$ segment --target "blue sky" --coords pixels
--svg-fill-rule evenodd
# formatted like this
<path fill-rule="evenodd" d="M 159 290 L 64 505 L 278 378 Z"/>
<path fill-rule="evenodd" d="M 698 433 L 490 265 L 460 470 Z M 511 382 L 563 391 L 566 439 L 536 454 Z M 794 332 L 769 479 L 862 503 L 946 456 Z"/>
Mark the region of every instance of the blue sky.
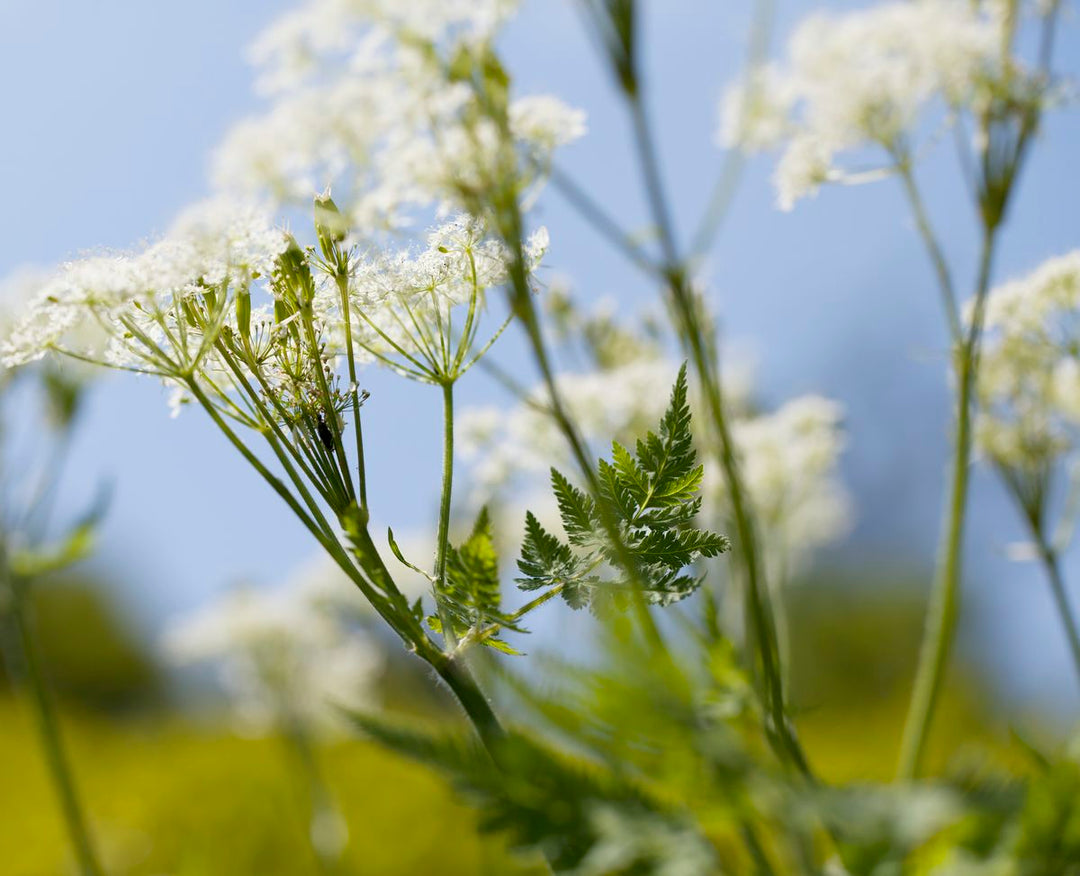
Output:
<path fill-rule="evenodd" d="M 842 556 L 901 560 L 929 571 L 938 526 L 948 412 L 942 323 L 930 272 L 895 183 L 829 190 L 786 215 L 774 208 L 768 158 L 752 162 L 708 268 L 726 339 L 758 360 L 761 394 L 772 403 L 803 392 L 821 392 L 846 403 L 850 441 L 844 472 L 856 498 L 859 523 Z M 57 0 L 7 1 L 0 9 L 0 81 L 5 82 L 6 136 L 0 145 L 0 186 L 7 207 L 0 214 L 0 274 L 25 264 L 49 265 L 93 248 L 129 246 L 163 229 L 179 209 L 206 193 L 207 154 L 232 122 L 258 106 L 242 51 L 259 29 L 291 4 L 277 0 L 189 0 L 181 4 L 109 0 L 88 4 Z M 244 577 L 271 583 L 312 554 L 308 536 L 207 423 L 192 414 L 170 421 L 161 389 L 153 383 L 114 377 L 96 388 L 71 468 L 67 497 L 74 508 L 104 478 L 114 483 L 114 500 L 103 538 L 102 563 L 120 574 L 118 586 L 134 612 L 154 624 Z M 750 3 L 651 2 L 646 31 L 653 103 L 666 175 L 683 234 L 688 234 L 704 205 L 720 162 L 713 140 L 717 95 L 741 64 Z M 1035 569 L 1006 563 L 1003 548 L 1021 532 L 995 481 L 976 477 L 965 634 L 986 643 L 979 656 L 998 668 L 1008 691 L 1049 701 L 1076 689 L 1046 588 Z M 552 92 L 588 111 L 590 135 L 565 153 L 562 165 L 633 228 L 647 224 L 624 116 L 567 0 L 533 0 L 507 36 L 506 51 L 522 92 Z M 376 515 L 400 529 L 423 525 L 435 512 L 439 418 L 436 391 L 373 372 L 364 382 L 372 392 L 366 429 Z M 1052 116 L 1022 186 L 997 264 L 1000 279 L 1023 273 L 1046 257 L 1080 246 L 1080 176 L 1074 171 L 1080 119 L 1075 107 Z M 551 268 L 569 276 L 584 298 L 616 296 L 629 315 L 656 294 L 551 192 L 538 213 L 552 233 Z M 941 235 L 964 280 L 972 271 L 975 225 L 947 149 L 919 169 Z M 1080 63 L 1080 32 L 1067 20 L 1058 55 L 1073 74 Z M 809 4 L 780 1 L 778 43 Z M 462 389 L 464 401 L 486 399 L 492 388 L 478 375 Z M 521 363 L 517 336 L 500 342 L 502 360 Z M 1080 583 L 1080 562 L 1074 551 L 1068 571 Z M 394 488 L 403 469 L 413 490 Z"/>

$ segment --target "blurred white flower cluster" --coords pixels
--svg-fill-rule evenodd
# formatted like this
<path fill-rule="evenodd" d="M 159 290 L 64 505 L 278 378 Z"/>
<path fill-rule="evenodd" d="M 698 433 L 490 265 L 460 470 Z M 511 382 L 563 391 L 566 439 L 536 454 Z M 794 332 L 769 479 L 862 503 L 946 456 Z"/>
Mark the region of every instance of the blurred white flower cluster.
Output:
<path fill-rule="evenodd" d="M 843 408 L 838 402 L 816 395 L 804 395 L 787 401 L 771 412 L 745 416 L 733 423 L 734 438 L 740 457 L 742 478 L 756 516 L 772 579 L 787 581 L 811 556 L 813 551 L 836 541 L 847 532 L 852 517 L 851 500 L 839 477 L 838 464 L 846 443 L 843 427 Z M 727 487 L 714 457 L 706 461 L 704 494 L 716 519 L 728 519 Z"/>
<path fill-rule="evenodd" d="M 881 147 L 891 155 L 890 165 L 910 158 L 920 136 L 932 136 L 935 123 L 950 122 L 956 112 L 967 109 L 978 115 L 994 99 L 1017 102 L 1043 99 L 1037 82 L 1010 53 L 1007 34 L 1013 26 L 1005 3 L 967 0 L 916 0 L 887 3 L 843 14 L 815 13 L 800 24 L 790 39 L 786 64 L 759 68 L 730 90 L 723 104 L 719 138 L 723 144 L 754 151 L 784 146 L 774 179 L 781 208 L 790 210 L 797 200 L 812 195 L 827 181 L 855 182 L 876 177 L 883 171 L 847 168 L 838 162 L 839 156 L 868 147 Z"/>
<path fill-rule="evenodd" d="M 995 288 L 987 298 L 985 318 L 986 336 L 977 383 L 980 406 L 975 438 L 983 455 L 1000 467 L 1029 474 L 1042 473 L 1057 460 L 1074 452 L 1078 447 L 1080 420 L 1080 251 L 1076 251 L 1048 260 L 1028 276 Z"/>
<path fill-rule="evenodd" d="M 274 589 L 238 588 L 203 606 L 198 612 L 175 622 L 163 638 L 163 648 L 169 659 L 180 666 L 210 661 L 218 666 L 218 676 L 239 725 L 250 733 L 288 729 L 293 722 L 301 722 L 305 729 L 333 730 L 340 722 L 339 708 L 369 707 L 377 696 L 376 685 L 384 666 L 384 651 L 375 639 L 347 621 L 347 615 L 318 598 L 323 588 L 310 588 L 304 578 Z"/>
<path fill-rule="evenodd" d="M 219 682 L 238 723 L 248 733 L 287 729 L 286 722 L 302 721 L 304 729 L 332 732 L 341 726 L 341 707 L 359 709 L 379 705 L 379 681 L 396 651 L 391 641 L 374 634 L 376 614 L 345 573 L 323 550 L 295 569 L 286 581 L 272 588 L 241 587 L 227 592 L 188 616 L 175 619 L 162 636 L 162 651 L 178 667 L 207 663 L 217 666 Z M 411 603 L 430 592 L 430 580 L 390 559 L 398 588 Z M 431 535 L 406 531 L 395 538 L 405 557 L 418 558 L 434 555 Z"/>
<path fill-rule="evenodd" d="M 451 210 L 460 206 L 461 190 L 483 188 L 488 178 L 505 173 L 502 150 L 507 136 L 513 141 L 523 183 L 538 178 L 555 148 L 581 136 L 585 129 L 584 115 L 549 96 L 514 97 L 505 108 L 510 132 L 500 131 L 474 88 L 477 78 L 500 84 L 504 77 L 490 46 L 518 3 L 505 0 L 401 3 L 396 0 L 312 0 L 280 19 L 256 40 L 251 55 L 260 72 L 258 85 L 272 99 L 266 112 L 237 124 L 216 153 L 213 176 L 223 191 L 267 194 L 282 202 L 304 200 L 331 183 L 355 226 L 366 233 L 410 223 L 414 210 L 435 204 Z"/>

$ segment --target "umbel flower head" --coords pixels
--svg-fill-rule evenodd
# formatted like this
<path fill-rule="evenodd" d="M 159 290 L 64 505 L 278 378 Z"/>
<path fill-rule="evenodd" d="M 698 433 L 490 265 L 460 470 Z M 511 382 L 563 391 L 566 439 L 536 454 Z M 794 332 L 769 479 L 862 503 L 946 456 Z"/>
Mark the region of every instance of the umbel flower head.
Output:
<path fill-rule="evenodd" d="M 963 111 L 987 120 L 998 106 L 1021 112 L 1045 99 L 1045 85 L 1010 53 L 1008 35 L 1017 23 L 1003 11 L 1003 3 L 965 0 L 916 0 L 890 3 L 843 14 L 816 13 L 804 21 L 791 37 L 786 64 L 759 68 L 730 90 L 724 102 L 719 136 L 722 144 L 754 151 L 784 146 L 774 179 L 780 206 L 786 210 L 828 181 L 855 182 L 876 178 L 900 161 L 910 161 L 921 137 L 932 136 L 935 122 L 950 122 Z M 890 157 L 885 168 L 878 157 L 868 168 L 842 164 L 839 159 L 847 153 L 857 163 L 866 147 L 884 149 Z M 980 136 L 985 136 L 987 124 L 975 124 Z M 985 142 L 975 144 L 981 153 L 989 147 Z"/>
<path fill-rule="evenodd" d="M 69 263 L 41 284 L 28 309 L 12 326 L 0 349 L 4 364 L 14 366 L 38 359 L 50 351 L 118 368 L 161 377 L 185 398 L 196 395 L 222 415 L 259 429 L 269 420 L 286 429 L 302 428 L 320 439 L 350 406 L 361 404 L 354 362 L 375 359 L 417 379 L 433 382 L 457 379 L 490 345 L 498 331 L 479 349 L 476 345 L 488 289 L 505 282 L 509 255 L 501 244 L 489 238 L 480 222 L 460 216 L 432 232 L 424 253 L 379 253 L 364 257 L 348 245 L 345 222 L 328 194 L 316 199 L 317 247 L 303 247 L 256 207 L 218 200 L 183 214 L 165 238 L 133 254 L 109 254 Z M 526 253 L 531 271 L 546 248 L 546 231 L 535 233 Z M 346 384 L 338 374 L 338 361 L 351 360 Z"/>
<path fill-rule="evenodd" d="M 357 262 L 350 275 L 349 304 L 356 318 L 355 341 L 371 357 L 408 376 L 427 383 L 451 382 L 461 376 L 489 348 L 508 323 L 509 317 L 480 348 L 476 344 L 488 290 L 506 284 L 511 256 L 504 244 L 488 237 L 480 221 L 462 214 L 429 233 L 426 249 L 416 254 L 405 251 L 382 253 Z M 524 250 L 529 273 L 538 266 L 548 244 L 547 230 L 542 228 L 532 235 Z"/>
<path fill-rule="evenodd" d="M 273 99 L 265 113 L 237 124 L 217 151 L 214 177 L 222 190 L 270 196 L 282 202 L 306 200 L 314 192 L 332 183 L 355 226 L 370 231 L 409 224 L 435 204 L 445 213 L 461 208 L 471 212 L 494 190 L 510 189 L 517 195 L 541 178 L 554 150 L 584 133 L 584 115 L 549 96 L 510 97 L 508 77 L 495 53 L 493 41 L 518 4 L 501 0 L 402 3 L 396 0 L 313 0 L 278 21 L 258 38 L 250 55 L 260 70 L 259 85 Z"/>
<path fill-rule="evenodd" d="M 987 298 L 985 324 L 987 333 L 977 384 L 980 407 L 975 436 L 982 454 L 1003 469 L 1039 477 L 1058 460 L 1073 453 L 1078 445 L 1080 421 L 1080 251 L 1076 251 L 1049 260 L 1029 275 L 994 289 Z"/>

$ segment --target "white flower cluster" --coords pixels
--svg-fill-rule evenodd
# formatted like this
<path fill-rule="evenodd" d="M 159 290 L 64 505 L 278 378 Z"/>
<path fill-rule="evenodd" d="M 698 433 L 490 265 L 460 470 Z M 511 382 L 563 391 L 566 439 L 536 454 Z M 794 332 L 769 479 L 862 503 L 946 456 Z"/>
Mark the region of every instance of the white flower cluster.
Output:
<path fill-rule="evenodd" d="M 725 145 L 757 150 L 786 145 L 774 177 L 781 208 L 790 210 L 796 201 L 814 193 L 825 181 L 871 179 L 876 174 L 853 174 L 837 164 L 839 154 L 869 146 L 906 150 L 926 120 L 925 112 L 935 104 L 950 110 L 980 105 L 1002 87 L 1019 88 L 1022 78 L 1013 60 L 1003 54 L 1003 21 L 998 4 L 956 0 L 893 1 L 869 9 L 840 14 L 815 13 L 799 26 L 789 42 L 787 65 L 762 67 L 729 91 L 723 106 L 719 137 Z"/>
<path fill-rule="evenodd" d="M 538 177 L 555 148 L 584 134 L 584 115 L 549 96 L 531 96 L 511 100 L 506 110 L 514 167 L 507 169 L 506 139 L 473 88 L 477 77 L 501 82 L 492 51 L 494 38 L 517 4 L 506 0 L 446 0 L 403 3 L 392 0 L 310 0 L 305 6 L 279 20 L 257 40 L 251 56 L 260 69 L 259 87 L 273 96 L 267 112 L 236 125 L 215 154 L 214 178 L 222 190 L 266 194 L 282 201 L 304 200 L 331 183 L 347 203 L 354 227 L 369 231 L 410 222 L 414 210 L 436 204 L 446 208 L 461 207 L 460 192 L 485 188 L 491 178 L 512 172 L 526 181 Z"/>
<path fill-rule="evenodd" d="M 792 400 L 770 415 L 750 413 L 746 389 L 728 388 L 729 407 L 739 412 L 734 427 L 745 484 L 777 575 L 788 576 L 813 550 L 839 538 L 848 528 L 851 504 L 837 474 L 837 466 L 844 444 L 839 404 L 813 395 Z M 521 488 L 530 509 L 557 530 L 557 518 L 552 501 L 540 502 L 551 465 L 573 472 L 564 438 L 543 408 L 547 394 L 538 387 L 527 400 L 510 410 L 493 407 L 468 409 L 459 417 L 462 453 L 470 462 L 476 504 L 511 494 L 514 487 Z M 666 405 L 678 364 L 664 358 L 644 357 L 602 371 L 560 375 L 558 383 L 567 407 L 589 441 L 634 440 L 655 427 Z M 702 448 L 701 456 L 706 466 L 703 513 L 710 519 L 726 519 L 731 515 L 727 491 L 711 453 Z M 708 431 L 699 408 L 694 414 L 697 434 L 703 438 Z"/>
<path fill-rule="evenodd" d="M 0 281 L 0 344 L 4 344 L 17 328 L 29 303 L 33 300 L 50 278 L 48 273 L 32 268 L 24 268 L 13 273 Z M 0 381 L 11 366 L 6 363 L 0 363 Z"/>
<path fill-rule="evenodd" d="M 136 253 L 101 255 L 68 263 L 40 285 L 27 310 L 4 339 L 0 354 L 5 365 L 14 366 L 40 358 L 53 348 L 81 357 L 106 360 L 109 364 L 144 370 L 147 358 L 141 337 L 161 348 L 172 347 L 177 355 L 181 331 L 190 345 L 187 354 L 196 355 L 202 335 L 187 337 L 186 327 L 167 324 L 162 315 L 184 300 L 231 281 L 241 285 L 271 272 L 275 259 L 286 247 L 286 236 L 259 210 L 247 204 L 219 200 L 202 204 L 182 214 L 166 237 Z"/>
<path fill-rule="evenodd" d="M 341 615 L 330 610 L 308 587 L 294 583 L 274 590 L 236 589 L 169 628 L 163 639 L 164 652 L 177 666 L 211 661 L 219 666 L 219 678 L 238 721 L 250 732 L 267 732 L 298 719 L 313 729 L 334 729 L 338 707 L 358 708 L 369 704 L 376 695 L 375 687 L 384 666 L 384 656 L 378 643 L 359 629 L 342 622 Z"/>
<path fill-rule="evenodd" d="M 986 300 L 985 336 L 977 387 L 980 406 L 975 436 L 982 454 L 997 464 L 1019 472 L 1035 473 L 1078 448 L 1080 420 L 1080 250 L 1047 261 L 1027 277 L 994 288 Z"/>
<path fill-rule="evenodd" d="M 369 355 L 407 375 L 427 382 L 437 382 L 440 378 L 460 376 L 488 346 L 477 347 L 475 342 L 488 291 L 508 281 L 511 255 L 502 243 L 487 236 L 481 222 L 463 215 L 430 232 L 426 249 L 419 253 L 384 251 L 354 266 L 350 282 L 349 302 L 354 314 L 354 339 Z M 548 246 L 548 231 L 540 227 L 525 244 L 526 269 L 530 274 L 537 268 Z M 455 310 L 463 312 L 455 324 Z"/>
<path fill-rule="evenodd" d="M 260 391 L 275 416 L 289 424 L 330 413 L 313 401 L 322 382 L 328 383 L 336 412 L 349 406 L 351 388 L 341 389 L 335 369 L 351 332 L 354 353 L 361 362 L 375 359 L 417 379 L 432 381 L 459 376 L 487 349 L 475 344 L 489 289 L 506 281 L 511 256 L 505 246 L 486 235 L 480 222 L 459 216 L 433 231 L 422 254 L 383 252 L 363 260 L 345 255 L 345 294 L 335 265 L 325 264 L 270 221 L 268 214 L 247 204 L 219 199 L 186 211 L 163 239 L 134 253 L 97 256 L 63 265 L 51 278 L 37 279 L 26 310 L 0 338 L 0 359 L 8 368 L 27 363 L 53 350 L 81 359 L 159 376 L 171 387 L 174 414 L 189 399 L 188 377 L 194 376 L 224 413 L 242 418 L 249 402 L 241 402 L 241 381 Z M 308 289 L 314 338 L 305 335 L 293 303 L 283 311 L 283 288 Z M 539 229 L 525 247 L 526 270 L 534 271 L 547 247 L 547 230 Z"/>

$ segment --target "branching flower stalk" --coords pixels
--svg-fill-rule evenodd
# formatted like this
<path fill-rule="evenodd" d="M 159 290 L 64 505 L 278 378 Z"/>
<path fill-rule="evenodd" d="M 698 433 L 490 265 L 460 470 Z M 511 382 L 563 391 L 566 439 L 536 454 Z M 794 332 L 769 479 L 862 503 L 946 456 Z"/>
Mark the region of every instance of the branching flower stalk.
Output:
<path fill-rule="evenodd" d="M 774 177 L 780 207 L 786 211 L 830 182 L 857 183 L 898 175 L 939 285 L 951 346 L 956 398 L 952 462 L 937 568 L 915 686 L 902 745 L 900 775 L 908 779 L 917 773 L 952 646 L 958 614 L 962 548 L 971 454 L 972 429 L 985 303 L 989 291 L 996 240 L 1011 194 L 1045 105 L 1052 99 L 1050 60 L 1058 3 L 1035 9 L 1035 19 L 1042 30 L 1037 69 L 1029 67 L 1014 52 L 1023 12 L 1019 3 L 960 3 L 949 0 L 924 0 L 918 3 L 886 2 L 878 8 L 811 17 L 792 34 L 787 68 L 770 65 L 751 72 L 745 83 L 729 92 L 721 127 L 721 140 L 750 151 L 785 146 Z M 921 132 L 951 126 L 955 129 L 962 167 L 979 215 L 981 250 L 974 290 L 966 314 L 962 314 L 943 249 L 935 236 L 912 171 Z M 847 168 L 841 160 L 851 149 L 879 148 L 889 160 L 883 166 Z M 974 151 L 962 138 L 966 118 L 975 134 Z"/>
<path fill-rule="evenodd" d="M 1043 95 L 1050 82 L 1051 44 L 1058 8 L 1056 3 L 1043 15 L 1040 69 L 1029 85 L 1012 67 L 1010 58 L 1018 24 L 1018 11 L 1013 9 L 1004 27 L 1001 48 L 1004 81 L 998 85 L 1001 93 L 993 95 L 976 113 L 979 149 L 975 181 L 978 213 L 981 223 L 981 246 L 977 275 L 966 327 L 960 327 L 949 272 L 920 205 L 905 161 L 899 168 L 939 281 L 950 332 L 954 340 L 953 365 L 956 388 L 956 400 L 952 470 L 939 558 L 910 706 L 901 745 L 898 775 L 907 780 L 917 777 L 922 766 L 924 751 L 949 660 L 959 615 L 962 558 L 980 352 L 987 301 L 991 285 L 996 241 L 1032 139 L 1040 123 Z M 1054 582 L 1054 566 L 1046 565 Z"/>
<path fill-rule="evenodd" d="M 364 262 L 345 243 L 344 222 L 328 195 L 316 202 L 316 231 L 320 253 L 304 248 L 251 212 L 212 205 L 166 239 L 135 256 L 73 264 L 39 296 L 37 305 L 4 350 L 11 364 L 36 358 L 49 350 L 160 377 L 175 388 L 179 401 L 198 404 L 231 444 L 283 500 L 410 650 L 429 664 L 450 687 L 486 744 L 502 736 L 501 725 L 454 645 L 455 627 L 430 621 L 446 640 L 442 648 L 424 631 L 421 603 L 410 604 L 396 585 L 368 531 L 362 439 L 357 428 L 355 481 L 344 439 L 346 413 L 357 423 L 366 394 L 356 385 L 356 352 L 367 354 L 418 380 L 443 386 L 447 402 L 449 460 L 445 470 L 436 576 L 431 574 L 437 607 L 445 601 L 449 496 L 452 479 L 452 386 L 498 338 L 501 326 L 484 346 L 476 344 L 484 292 L 506 273 L 504 252 L 473 220 L 454 219 L 433 235 L 430 249 L 415 259 L 388 253 Z M 106 328 L 106 347 L 79 347 L 70 326 L 91 318 Z M 260 437 L 280 468 L 280 474 L 270 469 L 239 429 Z M 525 258 L 534 264 L 545 246 L 542 234 L 527 243 Z M 343 388 L 333 361 L 346 358 L 349 384 Z M 459 330 L 453 323 L 452 310 L 462 304 L 468 312 Z M 269 304 L 253 305 L 252 298 L 263 290 L 271 293 Z"/>

